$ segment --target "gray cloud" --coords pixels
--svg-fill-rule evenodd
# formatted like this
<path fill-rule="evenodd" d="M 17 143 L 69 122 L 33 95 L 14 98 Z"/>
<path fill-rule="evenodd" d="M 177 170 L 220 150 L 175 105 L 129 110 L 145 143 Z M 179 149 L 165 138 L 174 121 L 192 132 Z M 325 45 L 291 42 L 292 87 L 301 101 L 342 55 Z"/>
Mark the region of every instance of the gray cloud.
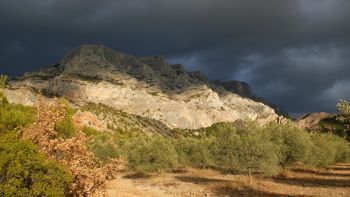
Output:
<path fill-rule="evenodd" d="M 68 50 L 82 44 L 103 44 L 117 50 L 137 55 L 150 55 L 163 54 L 172 62 L 183 63 L 189 70 L 202 70 L 212 79 L 237 79 L 249 82 L 256 91 L 262 96 L 292 113 L 300 113 L 312 111 L 334 111 L 337 98 L 349 99 L 350 45 L 350 0 L 249 0 L 150 0 L 146 1 L 142 0 L 65 0 L 27 1 L 13 0 L 0 2 L 0 72 L 17 75 L 27 71 L 31 71 L 50 64 L 57 63 Z"/>

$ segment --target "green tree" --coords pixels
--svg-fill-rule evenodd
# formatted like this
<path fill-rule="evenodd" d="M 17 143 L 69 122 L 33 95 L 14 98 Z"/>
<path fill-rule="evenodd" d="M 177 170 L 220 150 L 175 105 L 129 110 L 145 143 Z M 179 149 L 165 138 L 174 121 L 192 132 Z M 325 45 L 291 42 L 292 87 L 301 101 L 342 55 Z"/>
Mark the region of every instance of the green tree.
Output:
<path fill-rule="evenodd" d="M 95 157 L 103 162 L 106 162 L 110 160 L 108 159 L 115 158 L 121 156 L 121 151 L 117 145 L 112 139 L 113 137 L 112 135 L 106 132 L 97 134 L 95 134 L 99 131 L 93 131 L 93 129 L 85 129 L 85 133 L 87 131 L 93 133 L 92 139 L 88 142 L 88 147 L 91 152 L 93 152 Z"/>
<path fill-rule="evenodd" d="M 204 168 L 208 166 L 213 166 L 214 164 L 213 156 L 210 150 L 210 148 L 212 144 L 212 140 L 210 137 L 209 139 L 205 138 L 200 139 L 188 138 L 183 138 L 176 143 L 176 149 L 178 153 L 179 160 L 181 164 L 187 166 L 202 167 Z"/>
<path fill-rule="evenodd" d="M 272 123 L 264 127 L 264 132 L 267 136 L 273 143 L 277 145 L 277 149 L 279 157 L 279 164 L 284 167 L 285 167 L 294 163 L 304 161 L 309 154 L 311 149 L 312 144 L 310 134 L 306 131 L 297 127 L 297 126 L 290 123 L 284 125 L 280 125 L 275 123 Z"/>
<path fill-rule="evenodd" d="M 177 153 L 171 140 L 162 136 L 156 135 L 151 137 L 147 136 L 141 136 L 134 139 L 128 146 L 126 151 L 128 160 L 127 164 L 130 169 L 136 172 L 142 173 L 161 172 L 166 170 L 175 168 L 178 163 Z"/>
<path fill-rule="evenodd" d="M 251 174 L 257 172 L 268 174 L 274 174 L 279 170 L 278 163 L 278 153 L 276 145 L 269 140 L 263 133 L 261 128 L 251 123 L 249 123 L 241 126 L 234 131 L 228 131 L 224 132 L 215 140 L 213 148 L 213 152 L 217 167 L 230 172 L 241 172 Z"/>
<path fill-rule="evenodd" d="M 345 100 L 339 100 L 339 104 L 338 102 L 337 107 L 339 111 L 344 117 L 345 118 L 349 120 L 350 116 L 350 104 Z"/>
<path fill-rule="evenodd" d="M 350 129 L 350 104 L 345 100 L 339 100 L 339 103 L 337 105 L 338 111 L 339 109 L 340 115 L 336 118 L 340 121 L 343 122 L 343 127 L 344 125 L 345 129 L 343 129 L 343 134 L 342 134 L 346 139 L 350 140 L 350 135 L 349 137 Z"/>

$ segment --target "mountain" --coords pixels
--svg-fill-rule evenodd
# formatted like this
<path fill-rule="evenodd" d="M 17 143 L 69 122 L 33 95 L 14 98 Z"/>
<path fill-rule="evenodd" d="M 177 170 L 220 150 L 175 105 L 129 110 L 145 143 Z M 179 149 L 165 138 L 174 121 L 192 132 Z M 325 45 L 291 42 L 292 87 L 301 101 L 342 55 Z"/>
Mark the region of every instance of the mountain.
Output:
<path fill-rule="evenodd" d="M 316 112 L 318 113 L 313 113 L 307 114 L 301 117 L 296 121 L 298 125 L 302 128 L 313 131 L 322 129 L 320 123 L 323 120 L 332 118 L 336 115 L 329 114 L 331 113 L 321 112 Z"/>
<path fill-rule="evenodd" d="M 324 112 L 317 112 L 315 113 L 307 114 L 298 119 L 296 122 L 299 126 L 299 127 L 304 128 L 307 130 L 312 131 L 330 132 L 332 133 L 350 140 L 350 130 L 349 123 L 346 121 L 340 119 L 341 115 L 339 114 L 332 114 Z"/>
<path fill-rule="evenodd" d="M 136 57 L 118 52 L 104 46 L 86 45 L 75 49 L 68 53 L 59 64 L 50 66 L 37 72 L 27 73 L 21 77 L 9 81 L 10 88 L 3 90 L 10 101 L 30 105 L 35 103 L 37 93 L 42 93 L 49 98 L 55 96 L 64 96 L 77 106 L 83 106 L 90 103 L 101 104 L 137 116 L 154 119 L 171 128 L 195 129 L 209 126 L 218 122 L 233 122 L 237 120 L 256 120 L 263 124 L 273 121 L 280 121 L 282 116 L 278 115 L 278 111 L 264 102 L 261 98 L 255 95 L 246 83 L 237 81 L 231 81 L 225 82 L 208 80 L 205 75 L 200 72 L 187 72 L 181 64 L 168 64 L 163 56 Z"/>

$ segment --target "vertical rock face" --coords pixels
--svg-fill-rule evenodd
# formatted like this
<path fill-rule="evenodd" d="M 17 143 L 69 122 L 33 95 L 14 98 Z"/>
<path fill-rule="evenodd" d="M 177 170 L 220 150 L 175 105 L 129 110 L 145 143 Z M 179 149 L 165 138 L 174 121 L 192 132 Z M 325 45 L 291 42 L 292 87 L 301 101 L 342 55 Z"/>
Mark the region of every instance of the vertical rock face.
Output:
<path fill-rule="evenodd" d="M 89 45 L 80 47 L 72 51 L 64 57 L 60 64 L 34 73 L 30 73 L 10 83 L 13 88 L 25 88 L 44 93 L 49 96 L 55 95 L 64 96 L 80 106 L 89 103 L 101 103 L 122 111 L 148 118 L 159 120 L 171 128 L 187 128 L 192 129 L 209 126 L 214 123 L 221 122 L 232 122 L 238 119 L 258 120 L 263 123 L 274 121 L 279 117 L 272 108 L 261 102 L 252 100 L 256 96 L 246 83 L 237 81 L 221 82 L 215 81 L 211 82 L 201 72 L 187 72 L 181 64 L 172 65 L 168 64 L 163 56 L 136 57 L 124 54 L 102 46 Z M 8 90 L 8 94 L 14 95 L 14 90 Z"/>

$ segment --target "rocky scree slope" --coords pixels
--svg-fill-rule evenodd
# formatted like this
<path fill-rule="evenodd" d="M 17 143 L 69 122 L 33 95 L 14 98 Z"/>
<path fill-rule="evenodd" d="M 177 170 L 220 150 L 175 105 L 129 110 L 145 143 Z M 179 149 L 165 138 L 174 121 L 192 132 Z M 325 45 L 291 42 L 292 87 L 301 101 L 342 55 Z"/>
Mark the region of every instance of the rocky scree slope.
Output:
<path fill-rule="evenodd" d="M 3 90 L 10 101 L 30 105 L 35 104 L 35 94 L 40 92 L 48 96 L 64 96 L 78 106 L 83 106 L 89 103 L 100 103 L 121 111 L 147 118 L 158 120 L 170 128 L 176 128 L 195 129 L 209 126 L 218 122 L 233 122 L 239 119 L 246 120 L 257 120 L 263 124 L 268 122 L 281 120 L 281 118 L 272 107 L 260 102 L 258 98 L 245 83 L 236 81 L 223 82 L 217 81 L 209 81 L 201 72 L 187 72 L 182 65 L 177 64 L 173 65 L 167 63 L 163 56 L 137 57 L 114 51 L 104 46 L 86 45 L 75 49 L 68 53 L 58 65 L 48 67 L 37 72 L 27 73 L 22 77 L 10 81 L 10 89 Z"/>

